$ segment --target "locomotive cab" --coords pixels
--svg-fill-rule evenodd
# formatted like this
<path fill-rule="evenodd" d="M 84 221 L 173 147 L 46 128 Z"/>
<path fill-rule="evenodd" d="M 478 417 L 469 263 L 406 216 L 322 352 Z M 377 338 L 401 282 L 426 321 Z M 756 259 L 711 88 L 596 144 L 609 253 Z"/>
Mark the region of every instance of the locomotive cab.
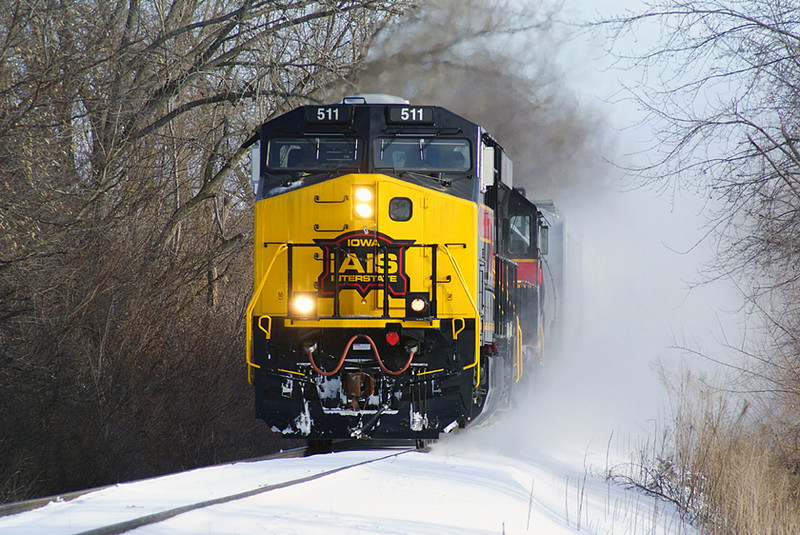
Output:
<path fill-rule="evenodd" d="M 511 187 L 510 162 L 497 142 L 479 126 L 439 106 L 413 106 L 399 99 L 364 96 L 325 106 L 302 106 L 264 124 L 254 169 L 257 197 L 255 208 L 254 295 L 248 307 L 247 352 L 248 376 L 255 389 L 257 415 L 284 436 L 330 439 L 355 437 L 429 439 L 474 422 L 508 400 L 509 392 L 524 373 L 526 349 L 541 344 L 538 305 L 529 311 L 521 304 L 542 286 L 539 271 L 541 219 L 535 207 Z M 526 262 L 534 262 L 531 276 Z"/>

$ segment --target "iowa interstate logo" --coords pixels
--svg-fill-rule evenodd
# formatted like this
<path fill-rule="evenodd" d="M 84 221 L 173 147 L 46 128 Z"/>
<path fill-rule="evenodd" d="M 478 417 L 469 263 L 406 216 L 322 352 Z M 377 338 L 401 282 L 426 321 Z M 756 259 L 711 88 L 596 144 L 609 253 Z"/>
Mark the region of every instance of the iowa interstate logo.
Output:
<path fill-rule="evenodd" d="M 405 252 L 415 240 L 395 240 L 382 233 L 365 234 L 360 231 L 353 231 L 329 240 L 319 239 L 313 240 L 323 250 L 323 270 L 318 279 L 318 286 L 322 296 L 331 296 L 336 292 L 335 263 L 337 253 L 339 262 L 338 277 L 339 290 L 354 289 L 363 297 L 373 290 L 387 288 L 392 297 L 402 297 L 408 292 L 409 280 L 405 270 Z"/>

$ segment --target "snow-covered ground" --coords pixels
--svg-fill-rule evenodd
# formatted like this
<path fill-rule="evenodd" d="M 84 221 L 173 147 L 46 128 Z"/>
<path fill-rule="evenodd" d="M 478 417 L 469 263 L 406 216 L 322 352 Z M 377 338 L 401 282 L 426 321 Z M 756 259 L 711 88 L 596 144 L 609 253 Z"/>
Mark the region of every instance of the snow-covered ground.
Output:
<path fill-rule="evenodd" d="M 396 455 L 397 451 L 355 451 L 301 458 L 276 459 L 217 466 L 154 479 L 117 485 L 67 502 L 52 503 L 40 509 L 0 519 L 0 534 L 72 534 L 193 503 L 307 476 L 357 462 L 380 460 L 304 483 L 259 494 L 243 500 L 208 507 L 130 532 L 136 534 L 183 533 L 187 534 L 358 533 L 436 534 L 529 533 L 563 535 L 576 533 L 595 534 L 687 534 L 695 532 L 681 524 L 672 508 L 647 496 L 618 487 L 579 466 L 573 466 L 551 458 L 524 460 L 489 451 L 474 450 L 467 433 L 440 442 L 428 453 L 412 451 Z"/>

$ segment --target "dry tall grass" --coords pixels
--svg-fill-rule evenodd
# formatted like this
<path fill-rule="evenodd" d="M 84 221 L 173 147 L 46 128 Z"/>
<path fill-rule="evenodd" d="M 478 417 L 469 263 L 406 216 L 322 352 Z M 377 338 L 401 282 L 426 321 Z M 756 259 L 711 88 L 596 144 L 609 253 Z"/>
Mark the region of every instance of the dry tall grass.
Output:
<path fill-rule="evenodd" d="M 639 461 L 626 471 L 616 470 L 610 475 L 614 479 L 638 487 L 675 503 L 689 520 L 697 526 L 701 533 L 711 535 L 800 535 L 800 459 L 795 434 L 777 428 L 764 420 L 746 403 L 729 393 L 711 388 L 687 375 L 682 377 L 674 393 L 675 406 L 672 427 L 663 435 L 660 443 L 641 448 Z"/>

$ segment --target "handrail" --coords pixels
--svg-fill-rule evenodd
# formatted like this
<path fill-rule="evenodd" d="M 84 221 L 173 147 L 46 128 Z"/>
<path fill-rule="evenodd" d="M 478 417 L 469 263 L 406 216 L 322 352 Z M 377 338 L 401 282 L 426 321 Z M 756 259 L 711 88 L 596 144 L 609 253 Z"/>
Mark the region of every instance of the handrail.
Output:
<path fill-rule="evenodd" d="M 246 313 L 247 324 L 246 329 L 246 358 L 248 369 L 248 382 L 253 385 L 252 368 L 261 368 L 258 364 L 254 363 L 252 357 L 252 314 L 256 304 L 260 297 L 268 277 L 279 255 L 289 249 L 289 244 L 282 243 L 274 255 L 247 308 Z M 447 244 L 437 246 L 446 253 L 455 271 L 474 312 L 475 326 L 475 357 L 474 362 L 463 367 L 464 370 L 476 367 L 476 376 L 475 387 L 480 385 L 480 314 L 474 298 L 470 292 L 457 261 L 452 255 Z M 271 317 L 268 329 L 271 331 Z M 259 328 L 263 329 L 259 319 Z M 463 328 L 455 333 L 457 335 Z"/>
<path fill-rule="evenodd" d="M 517 354 L 516 354 L 515 358 L 517 362 L 517 375 L 513 382 L 518 383 L 522 376 L 522 329 L 519 325 L 519 316 L 516 316 L 517 324 L 517 342 L 514 346 L 514 349 Z"/>
<path fill-rule="evenodd" d="M 452 336 L 453 340 L 457 340 L 458 336 L 465 328 L 465 318 L 453 318 L 451 326 L 453 332 Z M 457 320 L 461 322 L 460 328 L 456 329 L 456 324 Z"/>
<path fill-rule="evenodd" d="M 449 251 L 447 244 L 438 246 L 443 249 L 448 256 L 453 267 L 475 313 L 475 359 L 473 363 L 463 367 L 464 370 L 476 367 L 476 378 L 475 387 L 479 387 L 480 381 L 480 314 L 474 299 L 470 292 L 462 273 L 457 262 Z"/>
<path fill-rule="evenodd" d="M 540 366 L 542 373 L 545 369 L 545 352 L 544 335 L 545 337 L 544 328 L 544 324 L 540 320 L 539 331 L 539 339 L 537 345 L 538 346 L 541 363 Z"/>
<path fill-rule="evenodd" d="M 252 359 L 252 314 L 256 304 L 263 290 L 264 286 L 274 264 L 278 257 L 283 251 L 288 249 L 288 243 L 281 244 L 273 257 L 246 310 L 246 358 L 248 374 L 248 382 L 253 385 L 252 372 L 252 368 L 260 368 L 260 366 L 254 363 Z M 271 329 L 271 318 L 270 320 L 270 331 Z M 259 319 L 259 328 L 261 326 Z"/>

